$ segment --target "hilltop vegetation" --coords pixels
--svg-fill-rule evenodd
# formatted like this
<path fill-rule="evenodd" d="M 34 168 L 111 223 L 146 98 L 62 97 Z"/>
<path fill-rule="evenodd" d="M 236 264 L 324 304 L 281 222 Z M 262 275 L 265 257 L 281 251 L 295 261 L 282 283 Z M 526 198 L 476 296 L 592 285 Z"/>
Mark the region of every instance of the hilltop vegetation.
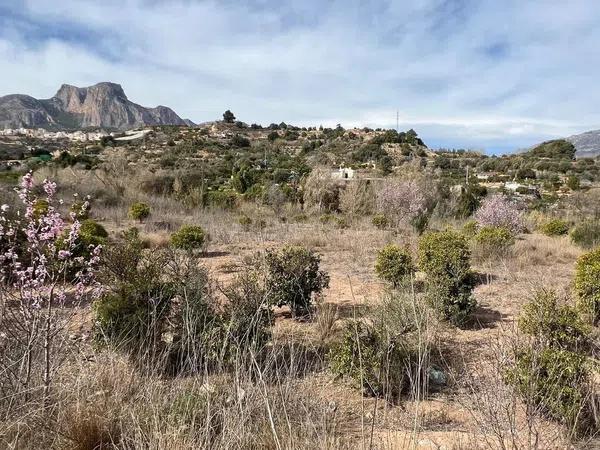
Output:
<path fill-rule="evenodd" d="M 1 187 L 0 268 L 3 277 L 0 333 L 0 446 L 10 448 L 349 448 L 418 448 L 424 441 L 445 448 L 592 448 L 597 445 L 597 356 L 600 218 L 597 160 L 574 158 L 573 147 L 561 140 L 545 143 L 524 154 L 494 157 L 467 150 L 430 150 L 415 131 L 380 130 L 245 124 L 228 110 L 221 121 L 192 127 L 156 126 L 143 133 L 107 136 L 96 142 L 4 135 L 6 155 Z"/>

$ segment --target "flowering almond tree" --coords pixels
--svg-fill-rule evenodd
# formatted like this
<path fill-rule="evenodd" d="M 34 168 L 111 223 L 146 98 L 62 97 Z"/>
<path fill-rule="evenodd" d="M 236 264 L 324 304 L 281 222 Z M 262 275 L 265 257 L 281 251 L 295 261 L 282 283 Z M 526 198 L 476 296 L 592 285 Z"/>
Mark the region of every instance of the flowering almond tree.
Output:
<path fill-rule="evenodd" d="M 475 213 L 474 217 L 479 227 L 500 227 L 505 228 L 515 234 L 524 231 L 524 221 L 522 212 L 518 208 L 516 204 L 502 194 L 495 194 L 484 199 L 480 207 Z"/>
<path fill-rule="evenodd" d="M 7 205 L 0 206 L 0 389 L 11 390 L 3 393 L 2 397 L 26 400 L 38 389 L 42 389 L 44 401 L 47 401 L 52 378 L 64 356 L 63 348 L 66 341 L 70 322 L 79 305 L 98 296 L 100 292 L 100 286 L 95 280 L 94 275 L 102 248 L 98 245 L 81 252 L 82 243 L 79 237 L 80 224 L 77 218 L 80 211 L 73 210 L 67 220 L 63 218 L 56 207 L 63 202 L 55 200 L 56 184 L 45 179 L 43 183 L 44 196 L 39 197 L 34 194 L 33 177 L 31 172 L 23 177 L 20 187 L 16 189 L 24 208 L 14 211 Z M 86 200 L 80 206 L 85 211 L 89 206 Z"/>
<path fill-rule="evenodd" d="M 408 179 L 404 180 L 392 180 L 385 183 L 377 193 L 377 207 L 379 211 L 389 216 L 396 224 L 403 221 L 408 222 L 412 221 L 420 215 L 427 211 L 428 198 L 421 184 L 416 179 Z"/>

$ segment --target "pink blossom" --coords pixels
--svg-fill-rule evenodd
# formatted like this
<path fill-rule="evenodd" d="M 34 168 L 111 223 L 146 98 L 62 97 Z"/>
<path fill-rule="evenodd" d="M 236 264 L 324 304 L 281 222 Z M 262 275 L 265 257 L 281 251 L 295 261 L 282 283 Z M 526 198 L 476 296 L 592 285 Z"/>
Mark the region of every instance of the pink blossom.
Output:
<path fill-rule="evenodd" d="M 481 205 L 474 215 L 475 219 L 480 227 L 488 226 L 493 227 L 504 227 L 514 233 L 522 232 L 524 229 L 524 222 L 522 213 L 514 202 L 501 194 L 495 194 L 484 199 Z"/>

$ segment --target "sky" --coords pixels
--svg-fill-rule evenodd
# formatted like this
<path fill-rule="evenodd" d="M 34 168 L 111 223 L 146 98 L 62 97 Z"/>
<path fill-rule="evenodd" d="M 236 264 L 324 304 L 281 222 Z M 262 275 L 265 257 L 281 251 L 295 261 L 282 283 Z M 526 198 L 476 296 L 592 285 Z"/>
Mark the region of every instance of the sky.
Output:
<path fill-rule="evenodd" d="M 430 147 L 482 149 L 490 153 L 510 152 L 546 140 L 600 128 L 600 89 L 596 89 L 600 64 L 600 8 L 597 0 L 312 0 L 168 0 L 0 0 L 0 95 L 20 93 L 49 99 L 63 83 L 86 87 L 105 80 L 121 84 L 130 100 L 145 106 L 167 105 L 181 116 L 199 122 L 219 119 L 225 109 L 231 109 L 240 121 L 266 124 L 284 121 L 298 126 L 395 127 L 398 112 L 400 130 L 414 128 Z"/>

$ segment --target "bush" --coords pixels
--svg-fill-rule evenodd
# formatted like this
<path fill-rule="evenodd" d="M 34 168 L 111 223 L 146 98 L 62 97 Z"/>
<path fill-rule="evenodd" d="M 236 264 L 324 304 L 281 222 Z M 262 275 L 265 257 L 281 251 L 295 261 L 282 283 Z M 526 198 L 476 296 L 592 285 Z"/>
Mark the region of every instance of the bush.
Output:
<path fill-rule="evenodd" d="M 590 316 L 591 320 L 596 324 L 600 319 L 600 248 L 580 256 L 576 264 L 574 286 L 578 299 L 581 310 Z"/>
<path fill-rule="evenodd" d="M 287 246 L 279 251 L 271 250 L 266 253 L 265 259 L 267 271 L 266 286 L 269 297 L 271 303 L 279 306 L 288 305 L 294 316 L 303 316 L 309 313 L 313 294 L 318 294 L 329 285 L 329 276 L 324 272 L 319 270 L 320 258 L 310 250 L 300 246 Z"/>
<path fill-rule="evenodd" d="M 357 321 L 352 321 L 345 328 L 342 341 L 330 351 L 329 357 L 332 371 L 337 375 L 349 377 L 368 394 L 378 396 L 384 396 L 390 399 L 396 399 L 410 387 L 410 379 L 408 369 L 410 365 L 409 360 L 417 360 L 417 355 L 404 346 L 400 338 L 387 335 L 373 326 Z"/>
<path fill-rule="evenodd" d="M 567 234 L 569 230 L 569 226 L 567 222 L 563 220 L 559 219 L 552 219 L 544 224 L 540 227 L 540 231 L 547 236 L 561 236 Z"/>
<path fill-rule="evenodd" d="M 185 250 L 199 250 L 203 248 L 206 238 L 206 233 L 201 226 L 184 225 L 176 232 L 171 235 L 171 243 L 174 248 Z"/>
<path fill-rule="evenodd" d="M 496 258 L 506 256 L 509 250 L 515 243 L 515 237 L 508 229 L 500 227 L 482 227 L 473 238 L 477 246 L 477 254 L 484 259 Z"/>
<path fill-rule="evenodd" d="M 391 283 L 395 287 L 399 285 L 409 276 L 414 273 L 415 269 L 410 253 L 405 249 L 399 247 L 393 244 L 389 244 L 383 248 L 378 252 L 375 267 L 375 271 L 379 278 Z"/>
<path fill-rule="evenodd" d="M 590 370 L 585 356 L 565 350 L 550 347 L 540 350 L 532 348 L 520 350 L 516 355 L 514 368 L 507 371 L 506 378 L 507 382 L 515 387 L 517 391 L 524 399 L 526 403 L 538 408 L 539 412 L 563 423 L 575 434 L 593 431 L 593 412 L 589 399 Z"/>
<path fill-rule="evenodd" d="M 590 249 L 600 244 L 600 221 L 584 221 L 575 226 L 571 231 L 570 236 L 574 244 L 586 249 Z"/>
<path fill-rule="evenodd" d="M 468 238 L 473 238 L 477 233 L 478 229 L 478 225 L 476 221 L 474 220 L 469 220 L 463 225 L 462 230 L 463 234 Z"/>
<path fill-rule="evenodd" d="M 536 338 L 537 342 L 548 347 L 554 347 L 569 350 L 576 350 L 586 346 L 590 332 L 589 328 L 580 317 L 578 311 L 566 304 L 561 304 L 555 291 L 543 289 L 536 292 L 532 300 L 524 306 L 518 322 L 520 331 Z"/>
<path fill-rule="evenodd" d="M 244 230 L 245 231 L 249 231 L 250 228 L 253 222 L 251 218 L 247 215 L 243 215 L 238 217 L 238 222 Z"/>
<path fill-rule="evenodd" d="M 434 308 L 446 319 L 458 325 L 464 324 L 475 307 L 476 302 L 472 295 L 472 290 L 474 286 L 470 265 L 470 254 L 465 237 L 453 231 L 446 231 L 442 232 L 430 232 L 423 235 L 419 242 L 419 268 L 427 274 L 427 298 Z"/>
<path fill-rule="evenodd" d="M 78 220 L 83 220 L 88 219 L 90 210 L 90 203 L 86 201 L 75 201 L 70 208 L 70 212 L 75 215 Z"/>
<path fill-rule="evenodd" d="M 389 220 L 385 215 L 381 214 L 378 214 L 372 217 L 372 224 L 377 228 L 381 230 L 386 228 L 390 225 L 390 221 Z"/>
<path fill-rule="evenodd" d="M 140 202 L 136 202 L 131 205 L 129 209 L 129 215 L 132 219 L 137 220 L 141 223 L 145 219 L 150 216 L 150 207 L 146 203 Z"/>

